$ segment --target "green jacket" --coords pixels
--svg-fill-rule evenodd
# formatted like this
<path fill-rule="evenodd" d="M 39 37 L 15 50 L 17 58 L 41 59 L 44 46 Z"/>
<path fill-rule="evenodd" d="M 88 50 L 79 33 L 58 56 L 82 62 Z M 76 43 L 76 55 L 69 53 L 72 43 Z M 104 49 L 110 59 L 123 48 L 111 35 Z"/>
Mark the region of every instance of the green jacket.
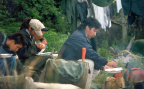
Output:
<path fill-rule="evenodd" d="M 18 52 L 17 53 L 19 58 L 23 63 L 25 60 L 26 59 L 37 54 L 40 50 L 39 47 L 38 49 L 35 43 L 35 40 L 33 36 L 30 37 L 29 33 L 25 31 L 27 30 L 26 29 L 22 29 L 22 30 L 17 31 L 21 33 L 25 36 L 26 41 L 26 45 L 24 47 L 20 48 Z"/>

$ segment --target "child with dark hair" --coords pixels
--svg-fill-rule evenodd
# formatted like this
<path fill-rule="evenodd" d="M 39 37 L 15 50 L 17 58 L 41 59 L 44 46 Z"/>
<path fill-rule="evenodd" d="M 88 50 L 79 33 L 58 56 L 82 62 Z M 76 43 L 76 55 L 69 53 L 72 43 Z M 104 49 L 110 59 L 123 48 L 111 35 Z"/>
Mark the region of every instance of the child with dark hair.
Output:
<path fill-rule="evenodd" d="M 26 43 L 25 38 L 21 33 L 17 33 L 10 35 L 6 36 L 5 34 L 0 33 L 0 39 L 1 37 L 0 42 L 0 55 L 1 53 L 0 58 L 0 70 L 1 76 L 9 75 L 13 75 L 13 71 L 15 67 L 16 60 L 14 56 L 16 55 L 16 51 L 17 51 L 24 46 L 25 46 Z M 7 74 L 6 71 L 6 63 L 8 66 L 8 70 L 9 70 Z M 3 55 L 7 55 L 6 54 L 12 55 L 8 57 L 8 56 L 3 57 Z"/>

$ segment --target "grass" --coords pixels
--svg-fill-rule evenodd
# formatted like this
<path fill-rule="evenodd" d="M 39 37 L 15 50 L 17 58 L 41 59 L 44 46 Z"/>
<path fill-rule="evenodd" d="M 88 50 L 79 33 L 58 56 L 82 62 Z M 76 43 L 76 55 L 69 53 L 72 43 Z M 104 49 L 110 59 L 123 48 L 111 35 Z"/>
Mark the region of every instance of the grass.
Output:
<path fill-rule="evenodd" d="M 1 22 L 0 21 L 1 28 L 0 26 L 0 31 L 8 35 L 8 34 L 12 34 L 18 31 L 20 27 L 21 23 L 19 22 L 13 22 L 5 25 Z"/>
<path fill-rule="evenodd" d="M 60 50 L 61 47 L 68 37 L 68 35 L 59 33 L 56 33 L 54 30 L 56 29 L 50 29 L 49 31 L 45 32 L 44 37 L 45 38 L 47 39 L 48 45 L 47 43 L 48 48 L 44 51 L 47 52 L 51 52 L 53 49 L 55 54 L 56 53 Z M 113 52 L 109 49 L 108 44 L 108 43 L 109 42 L 105 41 L 102 46 L 102 47 L 97 49 L 97 52 L 100 56 L 105 57 L 107 57 L 105 58 L 109 60 L 107 61 L 112 61 L 114 53 L 113 55 Z M 0 31 L 6 34 L 10 34 L 16 32 L 19 28 L 21 23 L 15 22 L 13 23 L 1 26 L 0 29 Z M 113 76 L 113 74 L 108 73 L 104 71 L 101 71 L 100 73 L 93 81 L 101 86 L 103 86 L 105 81 L 106 77 L 111 76 Z M 118 62 L 118 66 L 121 67 L 123 67 L 124 69 L 124 64 L 122 62 Z M 2 24 L 1 21 L 0 24 Z"/>

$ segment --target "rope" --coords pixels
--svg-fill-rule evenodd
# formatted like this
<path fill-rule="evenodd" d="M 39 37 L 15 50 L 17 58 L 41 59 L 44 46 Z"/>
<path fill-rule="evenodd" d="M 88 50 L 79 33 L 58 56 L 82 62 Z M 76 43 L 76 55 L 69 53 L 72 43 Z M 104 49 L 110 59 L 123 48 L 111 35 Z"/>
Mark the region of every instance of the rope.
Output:
<path fill-rule="evenodd" d="M 138 56 L 133 54 L 127 50 L 124 50 L 119 53 L 126 52 L 130 54 L 136 59 L 137 57 Z"/>

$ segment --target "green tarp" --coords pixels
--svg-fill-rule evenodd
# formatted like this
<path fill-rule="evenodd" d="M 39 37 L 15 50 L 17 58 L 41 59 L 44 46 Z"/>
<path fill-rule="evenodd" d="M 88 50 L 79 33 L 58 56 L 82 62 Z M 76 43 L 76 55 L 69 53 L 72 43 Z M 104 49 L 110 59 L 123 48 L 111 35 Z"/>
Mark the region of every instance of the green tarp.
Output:
<path fill-rule="evenodd" d="M 131 53 L 143 55 L 144 57 L 144 39 L 139 40 L 135 41 L 133 45 L 131 51 L 133 52 Z"/>
<path fill-rule="evenodd" d="M 68 61 L 61 59 L 56 59 L 58 60 L 53 59 L 52 60 L 48 60 L 46 64 L 43 72 L 40 78 L 40 81 L 48 82 L 52 82 L 67 83 L 72 83 L 72 84 L 76 82 L 80 79 L 83 74 L 85 70 L 85 64 L 84 62 Z"/>
<path fill-rule="evenodd" d="M 72 61 L 68 61 L 61 59 L 48 59 L 43 71 L 42 72 L 39 78 L 39 82 L 50 83 L 57 83 L 68 84 L 72 84 L 77 86 L 83 89 L 86 89 L 87 86 L 86 86 L 88 74 L 88 64 L 84 62 Z"/>

